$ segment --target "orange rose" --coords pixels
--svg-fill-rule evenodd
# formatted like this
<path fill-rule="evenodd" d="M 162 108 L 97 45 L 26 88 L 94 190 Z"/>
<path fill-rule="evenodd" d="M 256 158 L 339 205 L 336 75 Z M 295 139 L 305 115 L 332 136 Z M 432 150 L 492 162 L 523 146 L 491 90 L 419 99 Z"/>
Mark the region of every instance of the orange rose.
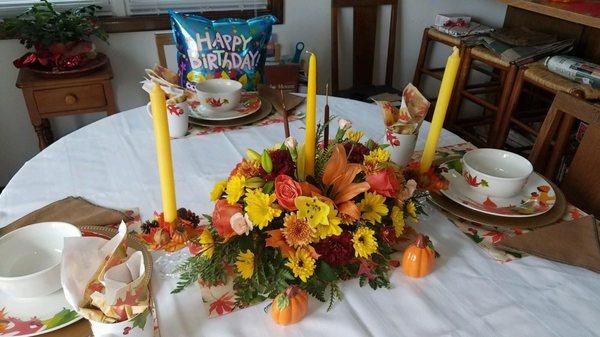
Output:
<path fill-rule="evenodd" d="M 216 202 L 214 210 L 212 215 L 213 225 L 217 231 L 220 236 L 226 238 L 231 236 L 235 234 L 231 226 L 230 221 L 231 217 L 236 213 L 241 213 L 243 210 L 241 205 L 237 204 L 232 205 L 228 203 L 225 199 L 220 199 Z"/>
<path fill-rule="evenodd" d="M 275 193 L 279 204 L 285 209 L 289 211 L 292 211 L 297 209 L 294 203 L 294 199 L 302 194 L 302 189 L 299 183 L 295 181 L 289 176 L 282 174 L 277 176 L 275 180 Z"/>
<path fill-rule="evenodd" d="M 398 196 L 399 192 L 400 185 L 396 175 L 395 171 L 392 167 L 388 167 L 380 171 L 375 174 L 367 175 L 366 180 L 369 183 L 370 187 L 369 191 L 377 193 L 382 195 L 388 197 L 394 198 Z"/>

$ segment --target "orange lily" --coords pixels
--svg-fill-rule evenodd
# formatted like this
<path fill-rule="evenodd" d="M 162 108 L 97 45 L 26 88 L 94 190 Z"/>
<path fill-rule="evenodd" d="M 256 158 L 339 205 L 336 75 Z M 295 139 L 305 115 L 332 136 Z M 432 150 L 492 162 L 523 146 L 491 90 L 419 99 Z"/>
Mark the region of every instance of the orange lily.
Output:
<path fill-rule="evenodd" d="M 354 201 L 347 201 L 338 205 L 338 209 L 339 213 L 348 218 L 354 221 L 358 220 L 360 217 L 360 210 Z"/>
<path fill-rule="evenodd" d="M 269 247 L 278 248 L 281 252 L 283 256 L 287 257 L 294 249 L 290 246 L 286 242 L 280 229 L 276 229 L 274 230 L 270 230 L 266 232 L 270 237 L 266 239 L 266 246 Z"/>
<path fill-rule="evenodd" d="M 353 182 L 357 174 L 363 170 L 362 164 L 348 163 L 345 149 L 342 144 L 337 144 L 334 148 L 331 156 L 325 168 L 322 181 L 325 185 L 332 186 L 331 191 L 331 195 L 337 205 L 350 200 L 358 194 L 368 191 L 370 186 L 367 182 L 353 183 Z"/>

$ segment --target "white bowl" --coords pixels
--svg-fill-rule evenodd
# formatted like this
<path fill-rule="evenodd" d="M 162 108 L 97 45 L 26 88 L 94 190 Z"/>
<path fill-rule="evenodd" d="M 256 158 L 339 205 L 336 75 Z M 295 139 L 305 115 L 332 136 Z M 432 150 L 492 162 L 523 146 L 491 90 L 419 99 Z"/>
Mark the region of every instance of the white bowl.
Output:
<path fill-rule="evenodd" d="M 225 79 L 210 79 L 196 84 L 196 93 L 201 105 L 201 107 L 210 112 L 220 112 L 233 110 L 239 104 L 241 96 L 242 84 L 237 81 Z"/>
<path fill-rule="evenodd" d="M 517 195 L 526 184 L 529 177 L 533 171 L 533 166 L 526 158 L 511 152 L 504 150 L 485 148 L 470 151 L 465 154 L 462 159 L 463 167 L 463 176 L 472 190 L 488 196 L 505 198 Z"/>
<path fill-rule="evenodd" d="M 32 298 L 51 294 L 61 288 L 60 271 L 60 264 L 64 238 L 68 237 L 81 236 L 81 232 L 76 226 L 62 222 L 46 222 L 29 225 L 13 231 L 0 238 L 0 290 L 5 293 L 14 297 L 25 298 Z"/>

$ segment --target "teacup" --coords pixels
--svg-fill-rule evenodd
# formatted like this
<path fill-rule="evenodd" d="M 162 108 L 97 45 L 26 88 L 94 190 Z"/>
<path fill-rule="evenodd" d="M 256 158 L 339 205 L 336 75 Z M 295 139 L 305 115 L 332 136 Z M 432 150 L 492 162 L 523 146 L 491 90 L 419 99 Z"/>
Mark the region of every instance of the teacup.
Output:
<path fill-rule="evenodd" d="M 239 104 L 241 96 L 242 84 L 237 81 L 225 79 L 210 79 L 196 84 L 196 93 L 201 105 L 206 111 L 214 113 L 233 110 Z"/>
<path fill-rule="evenodd" d="M 152 337 L 154 334 L 154 328 L 150 310 L 146 310 L 131 319 L 122 322 L 112 323 L 105 323 L 89 320 L 93 335 L 97 337 L 117 337 L 121 336 L 128 337 Z"/>
<path fill-rule="evenodd" d="M 418 136 L 418 133 L 414 134 L 402 134 L 396 133 L 390 130 L 386 130 L 386 138 L 384 142 L 386 141 L 391 145 L 385 149 L 390 152 L 390 159 L 395 163 L 401 166 L 405 166 L 411 162 L 414 152 Z"/>
<path fill-rule="evenodd" d="M 526 184 L 529 177 L 533 171 L 533 166 L 527 159 L 512 152 L 497 149 L 483 148 L 470 151 L 465 154 L 462 159 L 462 166 L 463 176 L 470 188 L 477 192 L 488 196 L 504 198 L 517 195 L 523 188 Z"/>
<path fill-rule="evenodd" d="M 43 296 L 50 294 L 61 288 L 60 267 L 64 237 L 82 236 L 80 230 L 73 225 L 62 222 L 46 222 L 26 226 L 11 232 L 0 238 L 0 290 L 11 296 L 21 298 L 31 298 Z"/>

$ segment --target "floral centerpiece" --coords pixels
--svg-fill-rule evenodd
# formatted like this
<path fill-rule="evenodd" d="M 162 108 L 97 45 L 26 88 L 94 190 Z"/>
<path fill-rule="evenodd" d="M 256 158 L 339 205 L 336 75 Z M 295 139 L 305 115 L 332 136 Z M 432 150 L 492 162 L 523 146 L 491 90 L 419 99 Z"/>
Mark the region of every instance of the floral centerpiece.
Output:
<path fill-rule="evenodd" d="M 303 290 L 321 301 L 329 301 L 330 305 L 342 298 L 338 281 L 358 277 L 361 286 L 367 284 L 374 289 L 390 286 L 391 254 L 397 251 L 396 245 L 406 230 L 406 221 L 415 222 L 422 211 L 413 194 L 417 186 L 416 180 L 406 179 L 404 170 L 392 162 L 386 147 L 371 140 L 363 141 L 364 132 L 352 130 L 350 121 L 340 120 L 339 127 L 334 139 L 316 148 L 314 175 L 306 175 L 304 149 L 292 138 L 261 153 L 249 149 L 246 157 L 234 167 L 227 178 L 217 183 L 210 194 L 215 206 L 211 216 L 206 215 L 207 224 L 198 228 L 199 235 L 192 239 L 191 250 L 194 255 L 179 267 L 180 277 L 175 293 L 198 281 L 205 286 L 222 285 L 232 281 L 235 294 L 235 306 L 241 308 L 275 297 L 290 288 Z M 317 140 L 323 136 L 323 126 L 318 126 Z"/>
<path fill-rule="evenodd" d="M 101 25 L 94 13 L 102 7 L 91 5 L 59 12 L 48 0 L 42 0 L 18 16 L 4 19 L 0 24 L 0 35 L 18 39 L 27 49 L 35 49 L 12 62 L 18 68 L 33 66 L 54 71 L 72 70 L 83 66 L 96 57 L 91 37 L 96 37 L 103 41 L 107 41 L 108 35 Z"/>

